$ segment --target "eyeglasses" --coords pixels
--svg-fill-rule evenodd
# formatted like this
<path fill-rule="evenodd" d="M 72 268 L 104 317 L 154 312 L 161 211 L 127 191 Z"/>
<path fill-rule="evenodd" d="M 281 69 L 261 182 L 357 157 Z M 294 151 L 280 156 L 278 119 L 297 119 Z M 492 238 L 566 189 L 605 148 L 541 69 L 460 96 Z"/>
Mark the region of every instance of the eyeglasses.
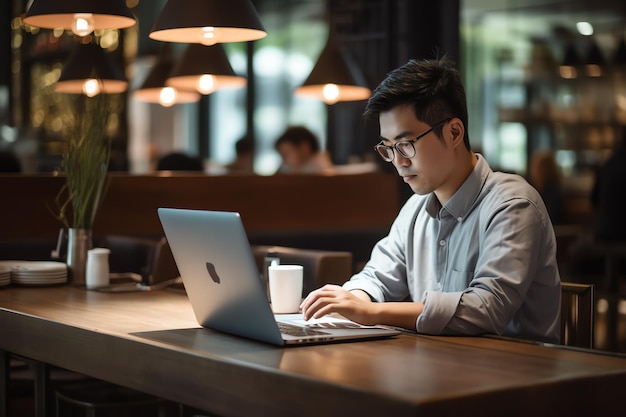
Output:
<path fill-rule="evenodd" d="M 415 150 L 414 143 L 453 118 L 447 118 L 437 123 L 411 140 L 398 142 L 391 146 L 384 145 L 382 141 L 375 146 L 374 148 L 384 161 L 389 162 L 393 161 L 394 157 L 394 149 L 403 157 L 409 159 L 415 156 L 416 151 Z"/>

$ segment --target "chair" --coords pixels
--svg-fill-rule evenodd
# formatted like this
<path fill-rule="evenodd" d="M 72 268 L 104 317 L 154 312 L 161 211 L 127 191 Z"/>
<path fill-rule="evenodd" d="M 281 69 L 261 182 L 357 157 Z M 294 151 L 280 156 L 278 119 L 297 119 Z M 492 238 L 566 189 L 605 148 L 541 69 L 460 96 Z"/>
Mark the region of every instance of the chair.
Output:
<path fill-rule="evenodd" d="M 117 235 L 105 235 L 94 240 L 94 246 L 109 248 L 111 252 L 109 260 L 111 273 L 134 273 L 140 276 L 142 284 L 147 285 L 154 284 L 152 275 L 156 264 L 159 259 L 162 247 L 165 243 L 165 239 Z"/>
<path fill-rule="evenodd" d="M 594 345 L 594 321 L 595 299 L 594 292 L 595 288 L 593 284 L 583 284 L 567 282 L 561 282 L 561 343 L 568 346 L 592 349 Z"/>
<path fill-rule="evenodd" d="M 5 351 L 1 351 L 3 370 L 0 374 L 3 378 L 0 390 L 1 403 L 0 415 L 14 415 L 33 414 L 38 416 L 43 415 L 52 415 L 52 398 L 54 387 L 64 384 L 79 384 L 88 380 L 87 377 L 17 355 Z"/>
<path fill-rule="evenodd" d="M 180 412 L 176 403 L 172 402 L 117 385 L 98 381 L 79 385 L 62 387 L 55 391 L 55 398 L 56 416 L 63 416 L 68 417 L 75 416 L 94 417 L 103 416 L 126 417 L 178 417 Z"/>
<path fill-rule="evenodd" d="M 273 258 L 279 259 L 281 264 L 296 264 L 304 266 L 303 279 L 303 296 L 305 296 L 311 291 L 328 283 L 341 285 L 350 278 L 353 272 L 352 257 L 352 253 L 345 251 L 335 251 L 304 249 L 280 246 L 253 245 L 252 250 L 260 272 L 264 280 L 267 282 L 267 267 Z"/>

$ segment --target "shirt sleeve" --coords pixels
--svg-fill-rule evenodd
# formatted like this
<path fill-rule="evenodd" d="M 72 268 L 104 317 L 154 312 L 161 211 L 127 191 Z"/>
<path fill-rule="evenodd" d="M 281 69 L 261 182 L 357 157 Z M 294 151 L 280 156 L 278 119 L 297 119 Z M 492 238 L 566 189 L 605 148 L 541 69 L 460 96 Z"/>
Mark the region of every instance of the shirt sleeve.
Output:
<path fill-rule="evenodd" d="M 468 287 L 460 292 L 427 292 L 424 299 L 425 305 L 424 310 L 417 321 L 416 328 L 418 332 L 430 334 L 474 334 L 489 333 L 502 334 L 522 304 L 532 282 L 538 271 L 543 252 L 552 249 L 546 243 L 554 241 L 549 237 L 548 224 L 549 220 L 533 202 L 524 198 L 514 198 L 502 204 L 490 213 L 481 214 L 480 253 L 474 274 Z M 535 310 L 539 315 L 546 306 L 535 305 L 527 307 Z"/>

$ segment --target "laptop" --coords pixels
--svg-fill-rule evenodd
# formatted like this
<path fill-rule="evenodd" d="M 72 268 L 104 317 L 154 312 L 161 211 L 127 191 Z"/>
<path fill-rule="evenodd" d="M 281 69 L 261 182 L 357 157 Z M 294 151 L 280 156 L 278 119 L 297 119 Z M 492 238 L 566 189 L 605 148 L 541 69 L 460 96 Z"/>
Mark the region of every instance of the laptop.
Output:
<path fill-rule="evenodd" d="M 328 316 L 318 320 L 305 321 L 301 314 L 274 315 L 239 213 L 233 212 L 159 208 L 158 215 L 198 323 L 203 327 L 280 346 L 323 343 L 391 337 L 400 333 L 398 329 L 379 326 L 364 326 L 345 319 Z"/>

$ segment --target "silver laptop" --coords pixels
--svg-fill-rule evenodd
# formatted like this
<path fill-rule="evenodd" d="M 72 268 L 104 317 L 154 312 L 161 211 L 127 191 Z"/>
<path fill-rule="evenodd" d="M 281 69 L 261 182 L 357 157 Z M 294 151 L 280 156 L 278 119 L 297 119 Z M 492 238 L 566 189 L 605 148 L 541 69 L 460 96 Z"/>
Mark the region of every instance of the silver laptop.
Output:
<path fill-rule="evenodd" d="M 363 326 L 345 319 L 328 317 L 318 320 L 303 321 L 302 314 L 274 315 L 272 310 L 239 214 L 234 212 L 223 212 L 166 208 L 158 208 L 158 214 L 198 323 L 204 327 L 277 345 L 308 344 L 389 337 L 401 333 L 397 329 L 377 326 Z"/>

